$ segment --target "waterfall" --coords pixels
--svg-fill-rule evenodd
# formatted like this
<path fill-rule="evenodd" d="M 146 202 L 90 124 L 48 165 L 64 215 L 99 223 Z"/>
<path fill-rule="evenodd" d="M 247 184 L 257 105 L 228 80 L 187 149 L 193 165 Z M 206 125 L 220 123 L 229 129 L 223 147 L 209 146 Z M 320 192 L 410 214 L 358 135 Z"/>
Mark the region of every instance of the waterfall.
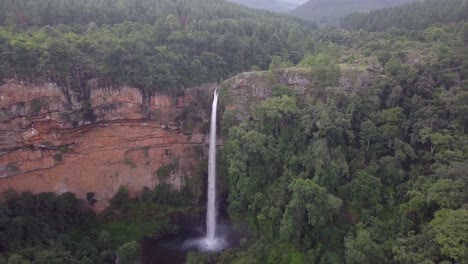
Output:
<path fill-rule="evenodd" d="M 216 219 L 217 215 L 216 192 L 216 154 L 217 134 L 216 127 L 217 113 L 218 93 L 217 88 L 214 92 L 214 97 L 212 107 L 211 121 L 210 132 L 209 153 L 208 176 L 208 184 L 207 193 L 208 191 L 207 208 L 206 222 L 207 228 L 207 235 L 206 239 L 209 241 L 214 241 L 216 234 Z"/>
<path fill-rule="evenodd" d="M 221 234 L 226 231 L 226 227 L 223 230 L 217 231 L 217 218 L 218 212 L 216 194 L 216 154 L 217 140 L 216 127 L 218 96 L 218 92 L 217 88 L 214 92 L 214 97 L 212 107 L 211 122 L 210 131 L 209 152 L 208 175 L 208 180 L 207 193 L 208 197 L 207 201 L 206 224 L 206 236 L 202 238 L 190 239 L 184 242 L 183 248 L 190 249 L 197 248 L 198 250 L 210 252 L 218 252 L 229 246 L 228 242 L 225 239 L 225 234 Z"/>

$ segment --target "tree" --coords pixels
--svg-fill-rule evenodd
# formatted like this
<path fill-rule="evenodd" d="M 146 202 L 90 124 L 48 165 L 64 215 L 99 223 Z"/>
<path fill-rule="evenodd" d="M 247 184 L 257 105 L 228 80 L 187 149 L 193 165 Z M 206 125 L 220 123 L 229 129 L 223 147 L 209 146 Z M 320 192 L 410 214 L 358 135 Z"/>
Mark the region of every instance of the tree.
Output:
<path fill-rule="evenodd" d="M 360 228 L 356 233 L 357 233 L 355 237 L 350 234 L 345 238 L 345 248 L 346 264 L 364 264 L 381 263 L 385 263 L 384 257 L 384 253 L 382 247 L 377 244 L 371 237 L 372 233 L 364 228 Z"/>
<path fill-rule="evenodd" d="M 270 71 L 282 68 L 282 58 L 279 56 L 273 56 L 269 68 Z"/>
<path fill-rule="evenodd" d="M 368 208 L 378 211 L 381 207 L 380 203 L 382 202 L 382 183 L 378 178 L 374 177 L 367 172 L 361 171 L 363 172 L 358 172 L 357 177 L 355 178 L 349 183 L 343 187 L 347 195 L 348 200 L 355 209 L 359 208 L 360 210 Z"/>
<path fill-rule="evenodd" d="M 269 42 L 270 53 L 275 55 L 279 55 L 281 54 L 283 49 L 283 45 L 280 38 L 277 33 L 275 33 L 270 37 Z"/>
<path fill-rule="evenodd" d="M 118 209 L 125 208 L 125 207 L 129 201 L 129 197 L 128 190 L 126 187 L 119 187 L 119 188 L 115 195 L 111 198 L 110 202 L 110 206 L 115 209 Z"/>
<path fill-rule="evenodd" d="M 298 243 L 303 234 L 304 229 L 308 226 L 310 227 L 319 229 L 331 221 L 333 216 L 337 214 L 343 202 L 338 198 L 328 193 L 326 189 L 315 184 L 312 180 L 306 179 L 296 179 L 287 187 L 292 193 L 292 197 L 287 206 L 281 222 L 280 233 L 282 238 L 290 241 Z"/>
<path fill-rule="evenodd" d="M 449 209 L 444 209 L 435 213 L 435 217 L 429 224 L 429 232 L 434 235 L 433 241 L 437 243 L 441 248 L 441 253 L 446 256 L 454 259 L 458 261 L 463 262 L 468 259 L 468 210 L 466 209 L 453 210 Z"/>
<path fill-rule="evenodd" d="M 312 77 L 315 82 L 320 86 L 328 86 L 333 87 L 337 85 L 341 74 L 339 66 L 333 54 L 321 52 L 317 54 L 308 56 L 304 58 L 301 64 L 307 67 L 311 70 Z"/>
<path fill-rule="evenodd" d="M 175 30 L 177 25 L 178 25 L 178 20 L 175 15 L 171 14 L 169 14 L 166 19 L 166 25 L 167 23 L 170 27 L 172 32 L 173 31 Z"/>
<path fill-rule="evenodd" d="M 309 37 L 305 40 L 304 45 L 304 50 L 307 55 L 314 54 L 316 50 L 316 43 L 314 39 L 315 38 Z"/>
<path fill-rule="evenodd" d="M 431 235 L 424 231 L 422 234 L 416 234 L 411 230 L 407 236 L 398 238 L 395 244 L 392 248 L 393 255 L 395 260 L 399 263 L 411 264 L 430 263 L 434 263 L 440 259 L 440 255 L 437 244 L 431 240 Z"/>
<path fill-rule="evenodd" d="M 360 137 L 361 135 L 361 141 L 365 142 L 367 152 L 369 152 L 371 142 L 376 142 L 379 138 L 380 133 L 379 132 L 377 127 L 372 121 L 368 120 L 361 124 L 361 132 Z"/>
<path fill-rule="evenodd" d="M 468 197 L 465 190 L 467 186 L 462 180 L 440 179 L 429 188 L 428 192 L 428 202 L 437 204 L 443 208 L 457 209 L 461 207 Z"/>
<path fill-rule="evenodd" d="M 432 154 L 434 154 L 437 148 L 441 148 L 446 147 L 449 143 L 451 139 L 450 135 L 447 135 L 447 131 L 446 130 L 444 134 L 437 132 L 434 131 L 430 128 L 423 128 L 420 133 L 420 137 L 422 142 L 425 143 L 430 143 L 430 150 Z"/>
<path fill-rule="evenodd" d="M 132 241 L 121 246 L 116 252 L 118 259 L 118 263 L 123 264 L 139 264 L 141 263 L 140 259 L 139 250 L 139 245 L 136 241 Z"/>

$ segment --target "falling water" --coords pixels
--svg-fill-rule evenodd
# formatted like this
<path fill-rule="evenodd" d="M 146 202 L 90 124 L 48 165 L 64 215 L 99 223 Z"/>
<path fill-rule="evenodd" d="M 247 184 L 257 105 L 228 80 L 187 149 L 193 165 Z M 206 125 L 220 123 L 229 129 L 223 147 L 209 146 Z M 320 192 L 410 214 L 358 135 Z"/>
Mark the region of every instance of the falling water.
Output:
<path fill-rule="evenodd" d="M 207 230 L 207 235 L 206 240 L 211 242 L 215 241 L 216 229 L 217 206 L 216 205 L 216 148 L 217 140 L 216 125 L 217 109 L 218 97 L 218 93 L 217 88 L 214 93 L 214 97 L 212 107 L 211 121 L 210 132 L 209 153 L 208 176 L 208 189 L 207 212 L 206 220 Z"/>
<path fill-rule="evenodd" d="M 210 132 L 209 153 L 208 176 L 208 186 L 207 190 L 208 196 L 207 203 L 206 226 L 207 232 L 205 237 L 196 239 L 192 239 L 185 241 L 183 247 L 189 249 L 195 247 L 202 251 L 220 251 L 226 248 L 228 244 L 224 236 L 217 231 L 217 220 L 216 222 L 217 215 L 216 190 L 216 148 L 217 140 L 216 127 L 218 95 L 218 91 L 214 90 L 214 97 L 212 107 L 211 123 Z"/>

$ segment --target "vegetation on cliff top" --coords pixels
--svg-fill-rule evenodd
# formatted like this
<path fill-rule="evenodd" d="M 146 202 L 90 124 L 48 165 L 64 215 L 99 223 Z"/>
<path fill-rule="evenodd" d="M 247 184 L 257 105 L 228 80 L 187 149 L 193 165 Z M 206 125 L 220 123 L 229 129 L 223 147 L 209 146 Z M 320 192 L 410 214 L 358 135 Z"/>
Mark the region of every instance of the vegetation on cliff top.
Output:
<path fill-rule="evenodd" d="M 254 67 L 267 70 L 273 57 L 278 56 L 296 63 L 303 57 L 303 45 L 309 30 L 304 23 L 290 17 L 263 11 L 256 11 L 234 4 L 216 0 L 152 1 L 139 0 L 123 1 L 103 1 L 85 0 L 73 1 L 53 0 L 1 1 L 0 6 L 0 77 L 32 78 L 43 77 L 75 90 L 84 89 L 87 80 L 96 77 L 116 83 L 132 85 L 149 92 L 160 91 L 176 94 L 184 87 L 210 82 L 215 82 Z"/>

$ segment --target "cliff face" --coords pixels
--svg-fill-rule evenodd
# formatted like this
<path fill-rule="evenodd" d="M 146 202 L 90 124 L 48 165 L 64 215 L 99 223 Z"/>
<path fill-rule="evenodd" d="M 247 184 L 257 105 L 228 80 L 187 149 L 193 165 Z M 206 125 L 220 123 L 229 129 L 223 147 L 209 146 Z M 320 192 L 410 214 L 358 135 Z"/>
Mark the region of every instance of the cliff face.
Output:
<path fill-rule="evenodd" d="M 217 85 L 208 85 L 187 89 L 183 94 L 173 97 L 158 95 L 144 97 L 138 89 L 130 87 L 99 87 L 98 81 L 89 81 L 90 93 L 88 100 L 78 100 L 76 96 L 52 83 L 24 83 L 6 79 L 0 87 L 0 192 L 10 188 L 20 191 L 63 193 L 69 191 L 77 194 L 81 198 L 85 198 L 87 192 L 94 192 L 97 200 L 96 209 L 100 210 L 106 206 L 109 198 L 113 196 L 120 186 L 127 186 L 132 195 L 141 191 L 144 186 L 153 187 L 162 181 L 169 183 L 175 188 L 179 188 L 190 177 L 194 176 L 197 168 L 204 156 L 212 93 Z M 169 172 L 169 178 L 158 177 L 158 172 L 161 168 Z"/>
<path fill-rule="evenodd" d="M 280 85 L 286 86 L 294 90 L 303 95 L 308 94 L 312 89 L 314 85 L 310 80 L 311 78 L 310 74 L 307 70 L 301 69 L 293 68 L 291 69 L 276 70 L 272 72 L 248 72 L 240 74 L 226 81 L 222 85 L 222 99 L 226 104 L 226 111 L 232 113 L 236 118 L 240 120 L 246 117 L 249 113 L 252 106 L 272 96 L 273 90 L 274 87 Z"/>
<path fill-rule="evenodd" d="M 127 186 L 131 194 L 135 195 L 145 187 L 152 188 L 163 181 L 178 189 L 190 178 L 197 175 L 198 168 L 207 153 L 212 94 L 217 85 L 213 84 L 187 89 L 178 96 L 155 95 L 151 96 L 142 94 L 139 89 L 126 86 L 110 87 L 101 84 L 95 79 L 87 83 L 87 96 L 64 89 L 53 83 L 27 83 L 4 79 L 0 87 L 0 192 L 10 188 L 18 191 L 47 192 L 72 192 L 84 200 L 87 192 L 94 192 L 97 203 L 94 208 L 99 211 L 104 208 L 120 186 Z M 295 90 L 302 96 L 314 91 L 313 77 L 307 70 L 295 68 L 270 72 L 250 72 L 241 74 L 224 82 L 221 91 L 221 108 L 238 120 L 247 117 L 251 107 L 270 97 L 275 86 L 283 85 Z M 358 73 L 348 70 L 343 72 L 341 83 L 343 89 L 350 91 L 368 86 L 372 76 L 367 72 Z M 165 171 L 163 178 L 158 171 Z"/>

